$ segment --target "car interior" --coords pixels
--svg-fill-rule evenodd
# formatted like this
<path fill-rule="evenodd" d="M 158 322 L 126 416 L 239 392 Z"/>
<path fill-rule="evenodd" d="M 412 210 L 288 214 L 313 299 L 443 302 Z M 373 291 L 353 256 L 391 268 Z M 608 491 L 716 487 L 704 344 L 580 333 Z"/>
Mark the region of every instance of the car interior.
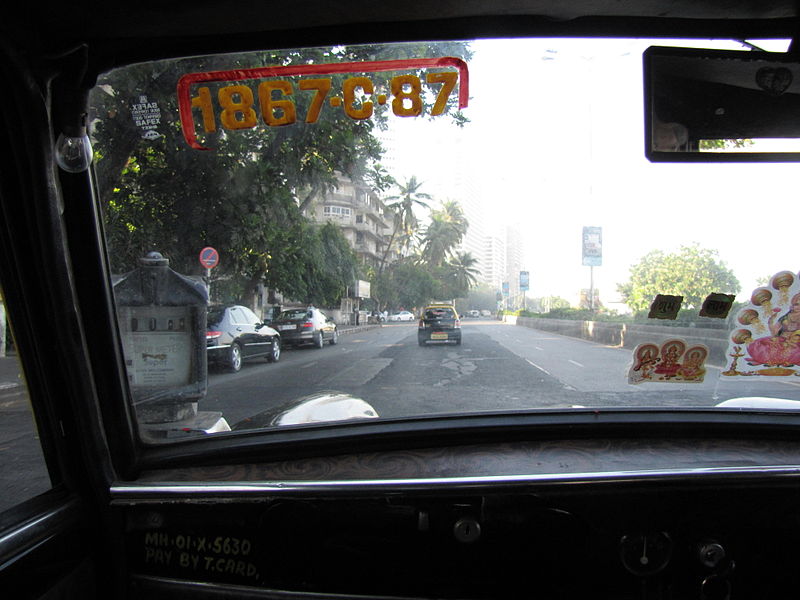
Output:
<path fill-rule="evenodd" d="M 640 93 L 638 143 L 627 151 L 643 164 L 691 163 L 707 179 L 724 178 L 716 168 L 723 163 L 780 163 L 786 169 L 770 177 L 784 195 L 749 198 L 752 209 L 733 198 L 693 197 L 691 185 L 667 207 L 689 215 L 699 204 L 714 204 L 712 214 L 739 212 L 741 228 L 730 234 L 757 253 L 770 252 L 771 235 L 793 238 L 791 177 L 783 178 L 800 154 L 784 146 L 766 152 L 748 139 L 796 137 L 799 96 L 793 88 L 800 14 L 796 1 L 522 0 L 381 3 L 356 1 L 123 3 L 82 1 L 10 7 L 0 23 L 0 202 L 0 287 L 30 406 L 38 459 L 12 453 L 24 415 L 9 412 L 0 441 L 7 490 L 36 464 L 44 464 L 41 487 L 3 501 L 0 520 L 0 596 L 11 599 L 351 599 L 492 599 L 525 598 L 670 599 L 789 598 L 800 586 L 800 415 L 794 406 L 651 404 L 655 397 L 672 393 L 669 385 L 634 386 L 625 404 L 537 407 L 535 387 L 528 390 L 531 410 L 494 409 L 243 428 L 211 434 L 200 424 L 208 375 L 193 358 L 174 373 L 158 371 L 165 355 L 141 352 L 150 379 L 142 382 L 121 317 L 143 315 L 167 289 L 173 299 L 151 311 L 150 331 L 165 335 L 177 347 L 193 344 L 196 329 L 205 353 L 204 302 L 177 288 L 194 278 L 169 279 L 156 259 L 126 266 L 143 296 L 120 302 L 120 257 L 144 256 L 145 249 L 117 235 L 105 201 L 156 156 L 121 150 L 162 135 L 187 149 L 174 163 L 206 173 L 214 148 L 257 143 L 247 123 L 247 95 L 275 105 L 263 117 L 281 133 L 294 107 L 278 103 L 320 90 L 326 77 L 353 76 L 346 116 L 360 127 L 372 117 L 373 103 L 365 100 L 378 73 L 405 69 L 394 91 L 398 104 L 374 95 L 374 114 L 407 116 L 406 84 L 450 85 L 435 69 L 445 69 L 462 83 L 450 97 L 418 92 L 416 97 L 453 120 L 481 108 L 477 75 L 467 99 L 467 62 L 448 51 L 464 40 L 474 42 L 476 61 L 484 40 L 653 40 L 632 59 L 643 68 L 638 89 L 607 78 L 584 90 L 610 100 Z M 488 118 L 489 130 L 548 116 L 531 96 L 513 89 L 529 82 L 525 64 L 491 54 L 497 70 L 507 62 L 516 73 Z M 210 179 L 177 222 L 207 209 L 224 213 Z M 341 66 L 336 49 L 394 44 L 402 50 L 358 52 L 364 67 Z M 134 128 L 117 130 L 113 101 L 122 97 L 141 112 Z M 788 40 L 787 47 L 765 58 L 753 40 Z M 95 144 L 94 167 L 85 162 L 87 132 L 114 143 Z M 203 111 L 213 102 L 231 102 L 218 124 Z M 525 137 L 528 169 L 536 170 L 538 140 Z M 409 394 L 424 403 L 440 389 L 420 384 Z M 784 399 L 791 403 L 797 384 L 790 367 L 786 376 Z M 742 42 L 739 51 L 704 45 L 709 39 Z M 299 62 L 286 49 L 326 49 Z M 641 202 L 626 209 L 640 215 L 652 205 L 643 186 Z M 320 352 L 297 352 L 271 370 L 290 360 L 320 360 Z M 147 83 L 169 81 L 156 105 Z M 264 187 L 290 180 L 288 172 L 274 170 Z M 570 137 L 566 123 L 538 126 Z M 320 127 L 338 104 L 324 100 Z M 230 90 L 205 102 L 203 88 Z M 647 225 L 657 230 L 661 213 L 647 213 Z M 387 324 L 385 331 L 401 331 L 415 322 Z M 284 82 L 315 77 L 293 91 Z M 706 152 L 709 139 L 730 151 Z M 762 230 L 752 220 L 772 210 Z M 710 218 L 701 225 L 706 232 L 722 226 Z M 560 214 L 542 210 L 540 217 L 557 222 Z M 541 88 L 569 85 L 558 77 Z M 293 253 L 291 235 L 278 244 Z M 332 126 L 329 139 L 348 135 Z M 797 273 L 793 255 L 782 262 Z M 696 41 L 690 49 L 669 40 Z M 486 157 L 505 142 L 497 138 Z"/>

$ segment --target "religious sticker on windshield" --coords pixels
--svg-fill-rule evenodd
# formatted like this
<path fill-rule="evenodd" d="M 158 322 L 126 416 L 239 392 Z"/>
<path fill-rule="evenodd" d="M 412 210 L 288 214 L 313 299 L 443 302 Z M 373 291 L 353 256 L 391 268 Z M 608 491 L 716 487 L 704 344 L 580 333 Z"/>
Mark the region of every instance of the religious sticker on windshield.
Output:
<path fill-rule="evenodd" d="M 703 317 L 724 319 L 727 317 L 735 299 L 735 295 L 718 293 L 711 293 L 704 300 L 700 311 L 699 316 Z"/>
<path fill-rule="evenodd" d="M 703 383 L 706 372 L 705 361 L 710 353 L 708 347 L 702 344 L 690 344 L 682 339 L 671 339 L 662 343 L 650 342 L 640 344 L 633 350 L 633 360 L 628 372 L 628 384 L 655 383 Z"/>
<path fill-rule="evenodd" d="M 725 377 L 747 377 L 758 378 L 791 377 L 800 376 L 800 282 L 797 275 L 790 271 L 780 271 L 770 278 L 769 284 L 755 289 L 752 293 L 749 302 L 739 310 L 729 335 L 726 356 L 726 369 L 720 374 Z"/>
<path fill-rule="evenodd" d="M 435 116 L 446 114 L 452 108 L 461 110 L 467 106 L 469 97 L 468 68 L 464 60 L 454 57 L 426 58 L 378 61 L 311 64 L 307 63 L 184 74 L 177 84 L 178 105 L 184 139 L 193 149 L 210 150 L 198 140 L 198 135 L 208 136 L 218 131 L 243 131 L 305 124 L 326 123 L 343 115 L 348 120 L 360 121 L 370 119 L 376 114 L 400 117 Z"/>
<path fill-rule="evenodd" d="M 658 294 L 652 303 L 648 314 L 648 318 L 653 319 L 665 319 L 672 320 L 676 319 L 683 300 L 683 296 L 666 295 Z"/>

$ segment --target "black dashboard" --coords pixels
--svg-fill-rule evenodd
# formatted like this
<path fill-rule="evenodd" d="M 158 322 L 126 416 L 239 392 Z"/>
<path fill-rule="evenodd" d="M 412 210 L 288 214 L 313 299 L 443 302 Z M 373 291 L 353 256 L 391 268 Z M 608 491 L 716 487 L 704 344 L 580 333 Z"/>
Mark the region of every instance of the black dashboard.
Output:
<path fill-rule="evenodd" d="M 661 441 L 578 440 L 569 442 L 511 443 L 348 455 L 285 462 L 148 473 L 135 484 L 120 483 L 113 489 L 115 509 L 123 527 L 133 597 L 230 597 L 587 598 L 781 598 L 800 583 L 797 564 L 799 467 L 791 463 L 796 444 L 735 441 L 698 442 Z M 596 469 L 614 455 L 615 471 Z M 440 469 L 445 460 L 458 472 Z"/>

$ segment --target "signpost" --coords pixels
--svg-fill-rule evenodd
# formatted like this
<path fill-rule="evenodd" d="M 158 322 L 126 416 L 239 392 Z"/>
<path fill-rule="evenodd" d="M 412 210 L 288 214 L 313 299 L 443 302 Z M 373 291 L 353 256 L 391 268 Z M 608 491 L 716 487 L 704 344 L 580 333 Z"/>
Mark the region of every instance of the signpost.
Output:
<path fill-rule="evenodd" d="M 207 289 L 209 298 L 210 298 L 210 279 L 211 269 L 219 265 L 219 253 L 214 247 L 204 247 L 199 254 L 199 262 L 206 270 Z"/>
<path fill-rule="evenodd" d="M 594 291 L 593 272 L 594 266 L 602 266 L 602 228 L 593 226 L 583 226 L 582 245 L 582 265 L 590 267 L 590 282 L 589 309 L 594 311 Z"/>
<path fill-rule="evenodd" d="M 529 289 L 529 271 L 520 271 L 519 276 L 519 286 L 522 293 L 522 306 L 523 310 L 526 309 L 526 293 Z"/>

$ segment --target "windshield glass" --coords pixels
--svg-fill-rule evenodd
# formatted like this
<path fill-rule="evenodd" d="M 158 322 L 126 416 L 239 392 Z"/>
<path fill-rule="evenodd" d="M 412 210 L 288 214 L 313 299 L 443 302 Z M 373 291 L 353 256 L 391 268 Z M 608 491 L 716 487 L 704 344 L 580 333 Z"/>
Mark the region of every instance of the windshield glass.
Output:
<path fill-rule="evenodd" d="M 100 203 L 133 402 L 151 442 L 179 437 L 188 431 L 216 432 L 317 422 L 504 411 L 755 406 L 785 410 L 800 398 L 800 288 L 787 186 L 797 169 L 791 164 L 655 164 L 645 158 L 642 54 L 651 45 L 747 49 L 737 42 L 549 39 L 518 39 L 306 48 L 167 60 L 124 67 L 103 75 L 90 95 L 92 132 Z M 246 319 L 206 342 L 205 304 L 247 306 L 261 322 L 306 318 L 310 304 L 326 315 L 305 325 L 250 326 Z M 662 149 L 685 143 L 680 124 L 658 122 L 653 146 Z M 277 417 L 322 392 L 331 394 L 323 412 L 305 411 L 302 422 Z M 160 268 L 158 301 L 132 273 Z M 433 329 L 419 315 L 427 318 L 462 315 L 454 327 Z M 723 152 L 731 140 L 710 140 L 709 145 Z M 435 302 L 452 308 L 424 309 Z"/>

